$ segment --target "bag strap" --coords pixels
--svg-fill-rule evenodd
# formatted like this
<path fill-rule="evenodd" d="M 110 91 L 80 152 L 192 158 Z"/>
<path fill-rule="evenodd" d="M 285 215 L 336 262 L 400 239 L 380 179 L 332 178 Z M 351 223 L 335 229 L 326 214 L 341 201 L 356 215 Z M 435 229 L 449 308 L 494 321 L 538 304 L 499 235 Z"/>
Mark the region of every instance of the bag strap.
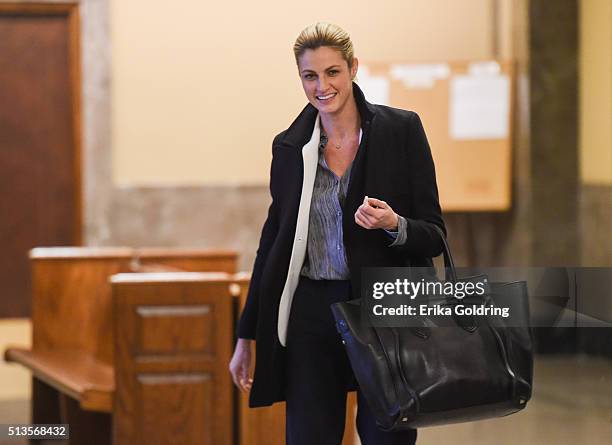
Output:
<path fill-rule="evenodd" d="M 440 227 L 435 224 L 431 224 L 437 233 L 439 234 L 443 244 L 443 251 L 445 272 L 446 278 L 453 282 L 457 282 L 457 275 L 455 266 L 453 258 L 451 253 L 450 248 L 445 235 L 443 231 Z"/>
<path fill-rule="evenodd" d="M 447 239 L 443 231 L 439 226 L 432 224 L 436 232 L 439 234 L 443 244 L 443 249 L 445 273 L 445 279 L 455 283 L 458 281 L 457 274 L 454 262 Z M 466 332 L 474 332 L 477 328 L 476 322 L 473 316 L 469 315 L 459 316 L 453 314 L 453 317 L 459 326 L 461 326 Z"/>

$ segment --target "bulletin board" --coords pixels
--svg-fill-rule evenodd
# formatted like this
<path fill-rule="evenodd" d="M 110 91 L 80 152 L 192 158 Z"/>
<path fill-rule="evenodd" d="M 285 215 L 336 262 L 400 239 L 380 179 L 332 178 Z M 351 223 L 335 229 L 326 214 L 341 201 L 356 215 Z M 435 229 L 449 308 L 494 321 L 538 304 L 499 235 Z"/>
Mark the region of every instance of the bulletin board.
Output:
<path fill-rule="evenodd" d="M 419 114 L 427 135 L 434 159 L 441 205 L 444 211 L 503 211 L 511 208 L 512 138 L 512 114 L 514 91 L 514 77 L 512 61 L 484 61 L 418 64 L 412 63 L 361 63 L 359 68 L 358 83 L 363 90 L 368 101 L 414 111 Z"/>

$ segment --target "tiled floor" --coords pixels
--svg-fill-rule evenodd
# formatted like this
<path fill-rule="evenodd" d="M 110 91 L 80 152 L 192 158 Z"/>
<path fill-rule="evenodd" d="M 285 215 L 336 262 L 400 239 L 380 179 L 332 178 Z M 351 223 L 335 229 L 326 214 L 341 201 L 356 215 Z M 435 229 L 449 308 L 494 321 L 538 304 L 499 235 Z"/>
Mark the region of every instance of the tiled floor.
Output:
<path fill-rule="evenodd" d="M 23 399 L 21 400 L 0 400 L 0 424 L 27 423 L 29 418 L 28 413 L 30 404 L 28 400 Z M 26 445 L 28 442 L 24 439 L 8 439 L 5 437 L 0 437 L 0 445 Z M 3 381 L 0 384 L 4 386 L 7 382 Z"/>
<path fill-rule="evenodd" d="M 612 361 L 603 359 L 577 356 L 573 357 L 537 357 L 536 362 L 534 383 L 534 396 L 524 411 L 504 418 L 440 427 L 419 429 L 418 445 L 424 445 L 543 445 L 547 444 L 562 445 L 606 445 L 612 443 Z M 0 423 L 28 423 L 29 402 L 23 400 L 0 400 Z M 23 441 L 0 439 L 0 445 L 23 445 Z M 2 381 L 0 386 L 10 384 L 10 382 Z"/>
<path fill-rule="evenodd" d="M 534 376 L 534 396 L 524 411 L 504 418 L 433 428 L 426 428 L 419 430 L 419 445 L 459 444 L 482 445 L 540 445 L 545 444 L 566 445 L 589 444 L 587 445 L 612 444 L 612 361 L 578 356 L 574 357 L 541 357 L 536 360 Z"/>

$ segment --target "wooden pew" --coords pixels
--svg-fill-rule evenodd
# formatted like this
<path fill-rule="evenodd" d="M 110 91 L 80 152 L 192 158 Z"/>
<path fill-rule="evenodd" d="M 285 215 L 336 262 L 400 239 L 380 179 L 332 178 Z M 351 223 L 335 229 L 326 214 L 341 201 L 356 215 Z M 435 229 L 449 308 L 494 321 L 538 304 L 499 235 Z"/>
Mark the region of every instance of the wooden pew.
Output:
<path fill-rule="evenodd" d="M 110 289 L 108 278 L 113 274 L 130 269 L 133 256 L 132 249 L 126 248 L 35 248 L 30 251 L 32 274 L 32 349 L 10 348 L 5 352 L 5 360 L 19 363 L 31 370 L 33 375 L 32 394 L 32 423 L 70 423 L 72 442 L 79 443 L 79 438 L 90 435 L 94 444 L 108 442 L 110 437 L 112 398 L 114 389 L 113 364 L 113 354 Z"/>
<path fill-rule="evenodd" d="M 156 432 L 154 443 L 189 443 L 189 437 L 211 439 L 220 437 L 231 442 L 209 442 L 248 445 L 271 445 L 284 443 L 284 403 L 261 409 L 249 409 L 246 397 L 240 395 L 237 407 L 232 408 L 234 397 L 223 395 L 223 391 L 237 392 L 232 383 L 227 369 L 233 345 L 231 341 L 228 351 L 215 346 L 215 359 L 206 363 L 201 352 L 211 345 L 206 336 L 196 334 L 204 329 L 206 316 L 210 311 L 192 303 L 179 310 L 168 306 L 187 303 L 198 297 L 197 284 L 185 274 L 120 274 L 125 271 L 151 271 L 217 269 L 235 270 L 235 254 L 227 253 L 206 257 L 205 253 L 187 250 L 108 248 L 38 248 L 31 252 L 33 275 L 33 346 L 31 350 L 11 348 L 5 352 L 5 359 L 23 364 L 33 371 L 33 423 L 71 423 L 71 444 L 135 444 L 145 428 Z M 231 337 L 236 330 L 233 321 L 245 299 L 249 281 L 249 274 L 238 274 L 233 279 L 236 304 L 232 320 L 213 322 Z M 353 392 L 349 397 L 344 445 L 353 445 L 355 404 Z M 215 428 L 207 430 L 201 421 L 203 413 L 207 418 L 216 409 Z M 165 423 L 163 419 L 169 404 L 181 415 Z M 192 432 L 178 442 L 163 435 L 176 434 L 181 430 Z M 219 394 L 211 395 L 209 382 L 220 384 Z M 116 298 L 114 305 L 109 276 L 115 274 L 113 286 Z M 199 356 L 200 361 L 191 362 L 185 358 Z M 179 319 L 192 321 L 192 324 L 176 323 Z M 185 289 L 177 289 L 176 279 Z M 170 442 L 161 441 L 165 436 Z"/>
<path fill-rule="evenodd" d="M 179 444 L 186 445 L 233 445 L 233 394 L 231 378 L 227 369 L 233 346 L 233 303 L 230 291 L 231 276 L 226 273 L 160 273 L 120 274 L 112 276 L 115 349 L 115 378 L 116 384 L 113 414 L 113 445 Z"/>
<path fill-rule="evenodd" d="M 277 403 L 269 407 L 252 409 L 248 407 L 248 394 L 244 394 L 237 390 L 239 401 L 239 420 L 239 445 L 283 445 L 285 434 L 285 403 Z M 356 412 L 356 392 L 350 392 L 348 397 L 345 430 L 342 445 L 354 445 L 356 436 L 355 418 Z M 239 273 L 234 276 L 235 287 L 233 291 L 236 296 L 239 309 L 244 306 L 248 290 L 250 274 L 246 273 Z M 240 309 L 235 312 L 240 315 Z M 254 366 L 254 359 L 252 365 Z"/>
<path fill-rule="evenodd" d="M 59 247 L 55 248 L 35 248 L 30 253 L 33 283 L 32 306 L 32 349 L 10 348 L 5 351 L 5 360 L 22 364 L 33 372 L 32 400 L 32 423 L 71 423 L 71 443 L 110 444 L 111 414 L 115 387 L 114 372 L 114 352 L 111 287 L 108 280 L 115 273 L 153 269 L 209 270 L 235 272 L 237 254 L 233 252 L 184 249 L 135 249 L 126 248 Z"/>

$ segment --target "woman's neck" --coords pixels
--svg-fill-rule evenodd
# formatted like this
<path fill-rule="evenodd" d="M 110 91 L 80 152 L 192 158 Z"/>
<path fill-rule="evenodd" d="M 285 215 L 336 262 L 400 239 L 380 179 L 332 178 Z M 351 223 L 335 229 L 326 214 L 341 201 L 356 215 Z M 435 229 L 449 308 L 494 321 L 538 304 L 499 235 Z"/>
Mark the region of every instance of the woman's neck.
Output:
<path fill-rule="evenodd" d="M 354 98 L 352 98 L 347 101 L 344 108 L 337 113 L 320 113 L 321 123 L 325 132 L 329 138 L 336 139 L 343 139 L 359 131 L 360 125 L 360 116 Z"/>

